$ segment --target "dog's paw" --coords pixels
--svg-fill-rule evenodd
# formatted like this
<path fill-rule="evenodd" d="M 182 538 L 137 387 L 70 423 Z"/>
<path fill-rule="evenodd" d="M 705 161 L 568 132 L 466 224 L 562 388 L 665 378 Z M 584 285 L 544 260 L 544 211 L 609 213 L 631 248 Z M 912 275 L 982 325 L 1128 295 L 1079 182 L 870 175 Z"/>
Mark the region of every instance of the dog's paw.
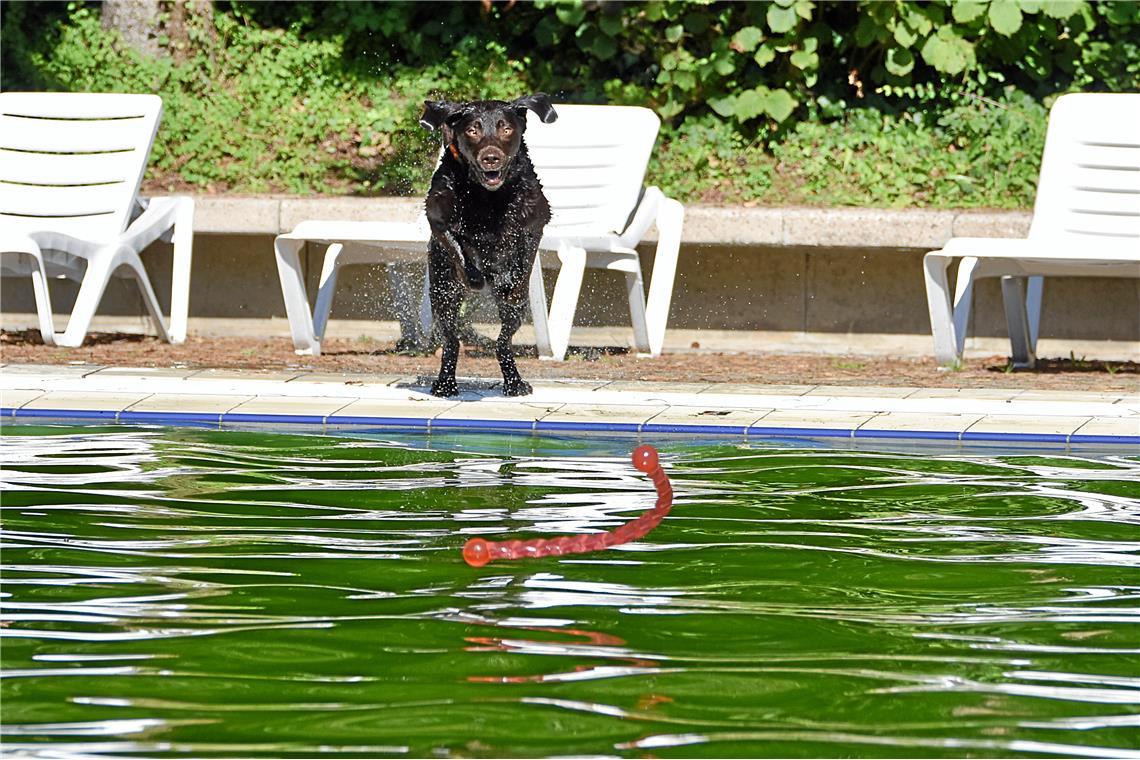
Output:
<path fill-rule="evenodd" d="M 431 390 L 431 394 L 438 397 L 450 397 L 458 395 L 459 392 L 457 384 L 453 377 L 448 379 L 437 379 L 433 384 Z"/>
<path fill-rule="evenodd" d="M 509 396 L 520 396 L 529 395 L 534 391 L 531 385 L 519 377 L 504 381 L 503 390 L 504 395 Z"/>

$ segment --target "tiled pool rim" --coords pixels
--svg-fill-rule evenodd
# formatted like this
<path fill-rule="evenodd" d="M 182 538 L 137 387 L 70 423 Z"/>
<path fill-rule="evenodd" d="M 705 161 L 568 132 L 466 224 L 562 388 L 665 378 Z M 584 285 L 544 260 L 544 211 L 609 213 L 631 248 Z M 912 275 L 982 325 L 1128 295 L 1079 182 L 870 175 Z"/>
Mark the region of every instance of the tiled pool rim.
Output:
<path fill-rule="evenodd" d="M 1105 444 L 1140 448 L 1140 394 L 1005 390 L 970 390 L 906 387 L 774 386 L 735 384 L 618 381 L 536 380 L 532 396 L 503 398 L 493 381 L 471 381 L 458 399 L 437 399 L 426 393 L 425 378 L 364 375 L 338 375 L 300 370 L 280 372 L 226 370 L 122 368 L 87 365 L 6 365 L 0 366 L 0 418 L 8 422 L 48 419 L 99 420 L 127 423 L 232 425 L 255 424 L 385 428 L 429 432 L 471 430 L 509 432 L 712 436 L 750 438 L 784 437 L 1063 444 Z"/>

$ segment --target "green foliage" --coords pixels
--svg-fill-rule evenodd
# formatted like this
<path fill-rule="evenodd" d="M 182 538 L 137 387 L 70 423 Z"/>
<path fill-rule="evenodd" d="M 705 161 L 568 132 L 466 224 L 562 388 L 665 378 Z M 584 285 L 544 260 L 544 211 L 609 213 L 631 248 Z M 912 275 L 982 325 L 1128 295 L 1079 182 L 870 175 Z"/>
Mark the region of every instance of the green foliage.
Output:
<path fill-rule="evenodd" d="M 521 3 L 321 2 L 270 3 L 217 0 L 212 20 L 193 13 L 181 38 L 162 37 L 168 53 L 152 59 L 136 54 L 100 25 L 98 5 L 3 1 L 1 86 L 6 89 L 135 90 L 162 94 L 166 111 L 149 182 L 165 187 L 254 192 L 421 193 L 434 160 L 435 138 L 417 125 L 423 98 L 508 98 L 541 89 L 564 101 L 635 104 L 653 107 L 665 122 L 651 178 L 684 199 L 1011 206 L 1031 200 L 1048 98 L 1066 90 L 1140 90 L 1140 4 L 1122 0 L 861 0 L 857 2 L 657 0 L 636 3 L 554 0 Z"/>
<path fill-rule="evenodd" d="M 36 86 L 75 91 L 154 91 L 164 98 L 164 115 L 154 151 L 150 178 L 172 189 L 188 185 L 213 191 L 268 192 L 367 192 L 408 193 L 424 183 L 434 163 L 435 139 L 417 124 L 424 97 L 484 98 L 514 96 L 518 71 L 503 63 L 503 50 L 494 43 L 466 45 L 430 67 L 391 66 L 389 78 L 370 82 L 344 69 L 344 38 L 318 37 L 302 40 L 295 30 L 258 27 L 239 14 L 215 13 L 212 30 L 190 27 L 190 56 L 178 61 L 172 56 L 144 58 L 102 29 L 97 11 L 76 3 L 52 46 L 27 54 L 40 80 Z"/>
<path fill-rule="evenodd" d="M 822 111 L 835 113 L 834 118 L 802 120 L 779 138 L 748 143 L 724 122 L 708 117 L 690 119 L 671 135 L 650 165 L 650 179 L 682 197 L 710 202 L 823 205 L 970 207 L 1027 207 L 1033 202 L 1040 153 L 1043 145 L 1046 108 L 1028 96 L 1011 93 L 998 101 L 971 97 L 937 115 L 904 114 L 890 115 L 873 108 L 839 108 L 834 102 L 821 105 Z"/>

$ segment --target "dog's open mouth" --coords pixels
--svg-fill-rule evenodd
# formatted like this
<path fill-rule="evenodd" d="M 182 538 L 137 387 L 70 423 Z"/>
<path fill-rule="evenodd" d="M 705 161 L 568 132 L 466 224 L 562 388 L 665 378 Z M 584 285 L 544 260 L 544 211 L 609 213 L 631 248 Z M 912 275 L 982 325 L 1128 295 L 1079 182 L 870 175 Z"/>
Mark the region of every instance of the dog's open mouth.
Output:
<path fill-rule="evenodd" d="M 482 177 L 484 186 L 488 188 L 495 188 L 502 184 L 503 180 L 503 172 L 500 170 L 482 171 Z"/>

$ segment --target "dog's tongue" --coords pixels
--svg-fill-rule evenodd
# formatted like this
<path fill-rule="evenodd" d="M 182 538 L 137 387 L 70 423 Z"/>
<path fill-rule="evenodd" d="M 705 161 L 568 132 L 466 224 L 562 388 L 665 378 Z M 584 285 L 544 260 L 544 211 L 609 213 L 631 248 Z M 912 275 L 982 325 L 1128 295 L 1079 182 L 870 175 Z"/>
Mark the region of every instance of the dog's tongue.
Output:
<path fill-rule="evenodd" d="M 496 185 L 502 182 L 502 171 L 488 171 L 484 173 L 484 179 L 487 185 Z"/>

